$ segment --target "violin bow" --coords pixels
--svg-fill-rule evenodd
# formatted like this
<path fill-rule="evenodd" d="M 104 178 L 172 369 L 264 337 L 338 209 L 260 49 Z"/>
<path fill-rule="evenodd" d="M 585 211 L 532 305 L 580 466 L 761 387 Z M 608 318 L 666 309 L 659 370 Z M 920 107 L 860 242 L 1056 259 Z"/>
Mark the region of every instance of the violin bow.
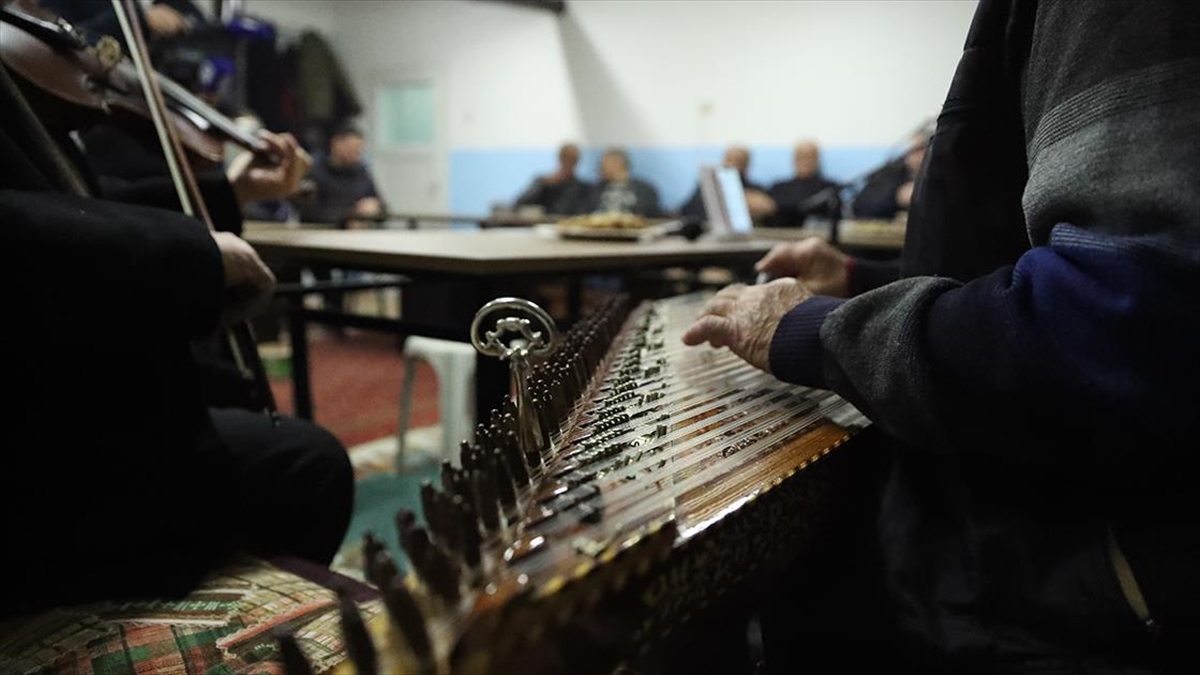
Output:
<path fill-rule="evenodd" d="M 175 129 L 166 122 L 165 102 L 150 62 L 146 44 L 132 0 L 111 0 L 150 112 L 183 212 L 204 222 L 210 231 L 215 231 L 214 223 L 204 201 Z M 227 336 L 235 364 L 240 372 L 253 378 L 264 409 L 275 426 L 279 424 L 278 411 L 249 325 L 244 322 L 230 329 Z"/>

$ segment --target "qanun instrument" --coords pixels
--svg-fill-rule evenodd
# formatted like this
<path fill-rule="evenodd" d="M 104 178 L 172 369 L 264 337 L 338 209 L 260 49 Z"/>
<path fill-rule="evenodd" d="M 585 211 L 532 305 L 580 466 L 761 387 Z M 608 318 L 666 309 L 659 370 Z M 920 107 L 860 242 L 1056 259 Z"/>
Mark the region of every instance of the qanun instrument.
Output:
<path fill-rule="evenodd" d="M 698 314 L 708 296 L 695 294 L 646 302 L 630 311 L 626 297 L 615 298 L 560 337 L 547 313 L 528 301 L 505 297 L 485 305 L 475 317 L 471 338 L 479 351 L 510 361 L 515 401 L 506 397 L 462 445 L 459 465 L 443 462 L 439 487 L 427 482 L 421 489 L 423 519 L 403 510 L 396 514 L 396 526 L 411 572 L 403 575 L 377 538 L 367 534 L 363 544 L 365 576 L 381 589 L 388 622 L 365 628 L 352 605 L 343 604 L 343 627 L 351 660 L 343 672 L 492 673 L 552 671 L 610 672 L 773 558 L 812 537 L 829 511 L 844 464 L 842 446 L 869 423 L 857 409 L 832 392 L 784 384 L 747 364 L 726 348 L 685 347 L 679 338 Z M 294 644 L 283 641 L 290 663 L 296 663 Z"/>

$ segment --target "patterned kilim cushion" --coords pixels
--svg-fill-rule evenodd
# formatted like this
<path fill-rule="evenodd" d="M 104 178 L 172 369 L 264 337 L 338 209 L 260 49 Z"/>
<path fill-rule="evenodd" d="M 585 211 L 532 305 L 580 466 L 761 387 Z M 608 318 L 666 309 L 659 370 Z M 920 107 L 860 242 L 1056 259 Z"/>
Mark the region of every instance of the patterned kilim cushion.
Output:
<path fill-rule="evenodd" d="M 214 573 L 186 598 L 174 601 L 95 604 L 51 611 L 0 623 L 0 672 L 87 675 L 132 674 L 227 675 L 282 674 L 283 670 L 272 634 L 277 627 L 291 629 L 317 672 L 324 672 L 346 658 L 337 618 L 336 595 L 330 588 L 264 561 L 245 560 Z M 382 604 L 376 599 L 359 603 L 365 620 L 380 613 Z"/>

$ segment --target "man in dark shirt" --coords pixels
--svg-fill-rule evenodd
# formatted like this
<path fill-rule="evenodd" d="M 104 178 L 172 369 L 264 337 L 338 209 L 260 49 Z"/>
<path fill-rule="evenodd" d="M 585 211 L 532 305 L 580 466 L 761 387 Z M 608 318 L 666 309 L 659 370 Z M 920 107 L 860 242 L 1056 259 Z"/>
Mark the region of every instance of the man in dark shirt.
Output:
<path fill-rule="evenodd" d="M 868 415 L 888 442 L 886 480 L 879 486 L 873 542 L 879 579 L 886 584 L 892 637 L 913 656 L 934 661 L 917 672 L 994 673 L 1147 673 L 1194 667 L 1194 646 L 1200 635 L 1200 519 L 1195 486 L 1195 391 L 1200 372 L 1200 126 L 1200 5 L 1192 2 L 981 1 L 913 194 L 899 280 L 871 289 L 826 254 L 795 258 L 808 266 L 773 272 L 804 276 L 722 290 L 684 340 L 726 346 L 784 381 L 836 390 Z M 835 653 L 901 668 L 861 644 L 884 636 L 859 629 L 874 608 L 854 603 L 853 635 L 840 640 L 859 649 Z M 835 644 L 838 623 L 812 607 L 792 612 L 820 618 L 818 644 Z M 823 292 L 859 293 L 848 299 L 814 294 L 810 276 L 832 281 Z M 785 641 L 807 633 L 788 629 Z"/>
<path fill-rule="evenodd" d="M 808 215 L 820 209 L 835 208 L 828 205 L 837 203 L 836 184 L 823 176 L 820 171 L 820 162 L 819 149 L 814 141 L 802 141 L 793 148 L 793 159 L 795 174 L 793 178 L 776 183 L 770 187 L 768 194 L 776 206 L 775 214 L 763 224 L 775 227 L 801 227 Z M 826 190 L 830 200 L 818 199 L 819 204 L 814 204 L 809 201 Z"/>
<path fill-rule="evenodd" d="M 915 180 L 923 160 L 930 136 L 925 133 L 919 133 L 912 137 L 904 156 L 889 163 L 868 177 L 864 186 L 852 202 L 854 217 L 864 219 L 893 219 L 899 212 L 908 210 L 911 201 Z"/>
<path fill-rule="evenodd" d="M 536 178 L 532 183 L 516 200 L 516 207 L 535 206 L 540 207 L 545 214 L 564 215 L 577 215 L 585 210 L 591 186 L 577 177 L 575 173 L 580 154 L 578 146 L 567 143 L 559 149 L 558 157 L 559 167 L 555 172 Z"/>
<path fill-rule="evenodd" d="M 601 159 L 601 182 L 593 188 L 587 211 L 596 213 L 611 212 L 621 212 L 650 217 L 659 217 L 662 212 L 657 190 L 649 183 L 631 176 L 628 156 L 624 150 L 614 148 L 606 151 Z"/>
<path fill-rule="evenodd" d="M 150 4 L 139 2 L 133 4 L 152 47 L 154 42 L 168 39 L 190 31 L 206 21 L 206 17 L 191 0 L 156 0 Z M 85 32 L 91 43 L 106 35 L 114 38 L 124 44 L 124 36 L 110 0 L 39 0 L 38 4 L 45 9 L 61 17 Z"/>
<path fill-rule="evenodd" d="M 334 132 L 330 139 L 328 155 L 317 160 L 312 169 L 310 177 L 316 187 L 312 203 L 301 206 L 301 218 L 306 222 L 343 224 L 350 229 L 358 229 L 367 226 L 367 222 L 384 218 L 386 211 L 377 191 L 374 181 L 362 160 L 364 141 L 361 133 L 354 127 L 343 127 Z"/>
<path fill-rule="evenodd" d="M 776 206 L 763 187 L 750 181 L 748 177 L 748 170 L 751 156 L 747 148 L 740 146 L 731 146 L 726 151 L 722 161 L 722 167 L 737 169 L 751 216 L 756 223 L 770 217 L 775 211 Z M 706 220 L 707 216 L 701 189 L 698 185 L 693 194 L 679 212 L 685 217 Z"/>

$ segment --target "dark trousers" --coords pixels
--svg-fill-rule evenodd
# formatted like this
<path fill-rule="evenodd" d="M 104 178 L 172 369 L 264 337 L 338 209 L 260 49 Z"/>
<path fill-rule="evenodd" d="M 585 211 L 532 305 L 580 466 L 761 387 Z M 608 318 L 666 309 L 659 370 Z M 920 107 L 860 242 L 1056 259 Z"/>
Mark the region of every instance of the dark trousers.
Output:
<path fill-rule="evenodd" d="M 212 410 L 214 425 L 230 451 L 235 472 L 232 477 L 242 508 L 234 534 L 237 547 L 263 557 L 292 556 L 327 565 L 336 553 L 347 530 L 353 506 L 353 471 L 346 451 L 339 441 L 323 428 L 302 420 L 283 417 L 279 426 L 274 428 L 266 416 L 238 409 Z"/>
<path fill-rule="evenodd" d="M 312 423 L 286 418 L 275 428 L 266 416 L 238 409 L 200 411 L 188 434 L 165 435 L 135 430 L 127 437 L 86 446 L 86 431 L 103 423 L 62 428 L 66 446 L 80 450 L 63 456 L 56 481 L 42 483 L 48 470 L 7 473 L 3 520 L 12 582 L 0 590 L 0 615 L 22 614 L 52 607 L 104 600 L 171 598 L 188 593 L 202 577 L 242 551 L 262 557 L 294 557 L 328 565 L 346 533 L 353 502 L 353 472 L 345 449 L 331 434 Z M 156 426 L 152 420 L 131 416 L 131 425 Z"/>

